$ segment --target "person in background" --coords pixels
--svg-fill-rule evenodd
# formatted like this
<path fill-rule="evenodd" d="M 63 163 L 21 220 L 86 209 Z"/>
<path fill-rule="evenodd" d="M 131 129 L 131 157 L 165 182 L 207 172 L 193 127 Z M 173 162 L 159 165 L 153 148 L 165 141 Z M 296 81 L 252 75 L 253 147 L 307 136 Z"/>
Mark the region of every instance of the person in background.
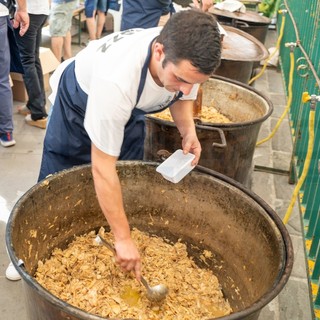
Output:
<path fill-rule="evenodd" d="M 105 23 L 107 11 L 108 9 L 108 0 L 85 0 L 85 9 L 86 23 L 89 35 L 89 40 L 91 40 L 100 39 Z"/>
<path fill-rule="evenodd" d="M 0 142 L 3 147 L 9 147 L 17 144 L 13 137 L 13 107 L 12 92 L 9 79 L 10 67 L 10 49 L 8 35 L 8 24 L 10 24 L 9 17 L 9 11 L 5 5 L 0 2 L 0 44 L 1 42 L 0 51 Z M 20 27 L 19 33 L 22 37 L 29 28 L 29 17 L 27 11 L 27 7 L 26 0 L 17 0 L 17 8 L 12 23 L 14 28 Z"/>
<path fill-rule="evenodd" d="M 3 147 L 7 147 L 15 145 L 15 141 L 12 134 L 13 128 L 13 108 L 12 93 L 9 80 L 10 66 L 10 49 L 8 35 L 8 23 L 12 23 L 9 20 L 9 12 L 6 6 L 0 2 L 0 44 L 1 42 L 0 51 L 0 142 Z M 27 10 L 26 0 L 17 0 L 17 7 L 12 24 L 14 28 L 19 28 L 19 34 L 22 38 L 29 28 L 29 16 Z M 19 274 L 11 262 L 6 270 L 6 277 L 10 280 L 19 280 L 21 279 Z"/>
<path fill-rule="evenodd" d="M 170 17 L 175 11 L 172 0 L 123 0 L 122 2 L 123 8 L 121 22 L 121 30 L 125 30 L 133 28 L 149 28 L 159 26 L 163 26 L 167 22 Z M 204 0 L 200 3 L 196 0 L 192 0 L 195 7 L 204 11 L 208 11 L 208 10 L 213 4 L 213 0 Z"/>
<path fill-rule="evenodd" d="M 71 31 L 73 12 L 76 8 L 77 4 L 77 0 L 52 0 L 51 5 L 49 21 L 49 26 L 51 38 L 51 48 L 58 61 L 66 60 L 72 57 L 71 40 L 72 40 Z"/>
<path fill-rule="evenodd" d="M 176 125 L 181 135 L 183 153 L 193 152 L 195 158 L 192 164 L 196 166 L 201 154 L 201 146 L 197 136 L 193 116 L 193 102 L 196 98 L 199 84 L 208 80 L 220 63 L 221 55 L 220 32 L 216 21 L 213 16 L 196 9 L 177 12 L 168 21 L 163 28 L 133 29 L 114 33 L 90 43 L 73 58 L 61 64 L 51 77 L 52 94 L 50 98 L 53 103 L 52 111 L 45 137 L 41 167 L 38 181 L 45 179 L 47 175 L 78 165 L 91 163 L 95 189 L 100 206 L 109 224 L 115 240 L 116 260 L 123 270 L 134 271 L 137 279 L 141 278 L 141 264 L 140 255 L 130 235 L 130 228 L 123 205 L 121 186 L 116 167 L 117 160 L 138 160 L 143 158 L 143 149 L 145 134 L 144 114 L 158 112 L 169 107 Z"/>
<path fill-rule="evenodd" d="M 121 22 L 121 30 L 127 30 L 133 28 L 150 28 L 158 26 L 163 26 L 167 22 L 171 15 L 174 11 L 172 0 L 123 0 L 122 3 L 123 8 Z"/>
<path fill-rule="evenodd" d="M 27 124 L 44 129 L 46 128 L 47 119 L 46 104 L 46 98 L 44 86 L 43 74 L 40 59 L 40 48 L 42 27 L 43 27 L 47 20 L 49 12 L 49 4 L 48 0 L 27 0 L 28 11 L 30 19 L 30 24 L 29 28 L 23 37 L 19 36 L 20 28 L 15 29 L 16 40 L 18 45 L 21 60 L 24 72 L 23 78 L 28 96 L 28 101 L 26 105 L 18 108 L 18 113 L 26 116 L 25 120 Z"/>

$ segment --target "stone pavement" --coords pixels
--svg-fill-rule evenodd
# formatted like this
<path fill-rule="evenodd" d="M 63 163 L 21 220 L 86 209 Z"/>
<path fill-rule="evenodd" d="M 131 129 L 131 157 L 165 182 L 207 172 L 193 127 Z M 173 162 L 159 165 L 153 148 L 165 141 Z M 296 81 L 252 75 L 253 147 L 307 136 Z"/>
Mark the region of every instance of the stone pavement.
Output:
<path fill-rule="evenodd" d="M 5 247 L 5 232 L 6 222 L 12 208 L 17 200 L 36 182 L 39 168 L 44 134 L 43 130 L 26 125 L 23 117 L 16 112 L 17 102 L 15 102 L 14 118 L 16 146 L 9 148 L 0 148 L 0 163 L 1 173 L 0 196 L 0 236 L 2 240 L 0 244 L 0 320 L 27 320 L 24 297 L 22 289 L 22 281 L 14 282 L 8 281 L 5 277 L 5 270 L 9 262 Z M 288 120 L 285 119 L 276 135 L 269 141 L 256 148 L 254 156 L 254 164 L 263 168 L 252 173 L 252 190 L 263 199 L 283 218 L 289 203 L 294 186 L 288 183 L 288 176 L 270 173 L 270 168 L 280 169 L 284 172 L 288 171 L 291 157 L 292 143 Z M 292 274 L 286 286 L 276 298 L 262 310 L 259 320 L 308 320 L 312 319 L 306 271 L 304 248 L 304 240 L 301 233 L 301 223 L 297 205 L 287 226 L 291 237 L 294 248 L 295 259 Z M 255 82 L 254 87 L 266 95 L 273 101 L 274 109 L 272 116 L 263 123 L 260 133 L 259 139 L 267 137 L 271 131 L 284 109 L 286 101 L 281 74 L 276 68 L 267 68 L 266 72 Z M 276 32 L 269 30 L 267 46 L 275 45 L 276 37 Z M 79 46 L 73 46 L 74 53 L 80 50 Z"/>

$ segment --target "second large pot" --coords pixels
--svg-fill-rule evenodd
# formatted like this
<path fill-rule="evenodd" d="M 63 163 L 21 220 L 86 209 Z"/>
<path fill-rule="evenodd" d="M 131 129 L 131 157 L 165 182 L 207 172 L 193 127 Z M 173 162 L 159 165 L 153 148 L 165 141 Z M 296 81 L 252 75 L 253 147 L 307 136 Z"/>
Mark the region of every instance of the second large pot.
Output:
<path fill-rule="evenodd" d="M 211 125 L 196 125 L 197 134 L 202 146 L 202 153 L 199 164 L 207 168 L 217 171 L 234 179 L 249 187 L 251 183 L 252 161 L 259 131 L 262 123 L 271 115 L 273 108 L 271 101 L 253 88 L 238 82 L 221 77 L 216 76 L 203 84 L 203 105 L 210 107 L 213 105 L 217 110 L 231 119 L 234 123 L 214 123 Z M 163 150 L 173 153 L 176 150 L 181 148 L 181 137 L 174 123 L 151 116 L 146 116 L 146 138 L 144 148 L 144 160 L 163 161 Z M 221 135 L 215 128 L 221 129 L 227 142 L 225 147 L 217 147 L 221 142 Z"/>

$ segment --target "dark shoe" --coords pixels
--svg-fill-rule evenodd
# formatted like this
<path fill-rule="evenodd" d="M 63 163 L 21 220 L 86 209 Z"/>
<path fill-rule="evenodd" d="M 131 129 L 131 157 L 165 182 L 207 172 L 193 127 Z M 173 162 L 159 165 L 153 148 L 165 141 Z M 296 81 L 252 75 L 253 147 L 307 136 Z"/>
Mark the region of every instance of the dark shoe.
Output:
<path fill-rule="evenodd" d="M 30 114 L 25 117 L 25 119 L 26 123 L 32 126 L 34 126 L 42 129 L 46 129 L 47 123 L 47 117 L 40 119 L 36 120 L 32 120 L 31 115 L 32 114 Z"/>

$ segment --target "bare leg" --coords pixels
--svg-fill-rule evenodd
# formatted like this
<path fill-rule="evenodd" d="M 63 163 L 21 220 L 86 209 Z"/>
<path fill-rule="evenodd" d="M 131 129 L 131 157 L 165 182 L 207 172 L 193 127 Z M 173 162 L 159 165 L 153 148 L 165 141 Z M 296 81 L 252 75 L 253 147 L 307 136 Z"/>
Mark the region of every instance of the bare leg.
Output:
<path fill-rule="evenodd" d="M 96 37 L 98 40 L 101 36 L 103 29 L 105 23 L 106 17 L 105 13 L 98 10 L 97 13 L 97 26 Z"/>
<path fill-rule="evenodd" d="M 63 47 L 64 51 L 64 52 L 63 56 L 65 60 L 66 60 L 72 57 L 71 41 L 72 41 L 71 37 L 71 33 L 72 32 L 68 31 L 64 39 Z"/>
<path fill-rule="evenodd" d="M 96 38 L 96 25 L 95 14 L 95 10 L 93 13 L 93 17 L 89 18 L 86 18 L 86 23 L 89 35 L 89 39 L 91 40 L 95 40 Z"/>
<path fill-rule="evenodd" d="M 64 40 L 64 38 L 62 37 L 57 37 L 53 36 L 55 37 L 51 37 L 51 48 L 54 54 L 58 60 L 59 61 L 61 61 L 62 55 L 62 51 Z"/>

